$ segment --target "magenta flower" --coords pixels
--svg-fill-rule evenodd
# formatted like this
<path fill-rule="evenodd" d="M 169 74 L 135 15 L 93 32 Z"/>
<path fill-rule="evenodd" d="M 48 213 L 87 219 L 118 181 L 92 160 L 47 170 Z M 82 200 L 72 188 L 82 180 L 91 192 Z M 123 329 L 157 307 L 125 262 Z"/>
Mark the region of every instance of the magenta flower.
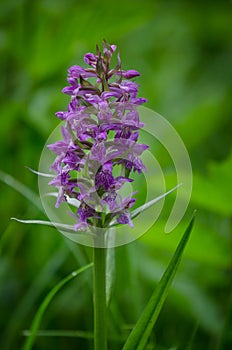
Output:
<path fill-rule="evenodd" d="M 73 66 L 69 68 L 67 81 L 70 85 L 61 90 L 66 94 L 70 95 L 71 99 L 67 111 L 60 111 L 56 113 L 57 117 L 66 122 L 62 129 L 63 140 L 47 146 L 56 154 L 56 158 L 51 168 L 58 175 L 49 183 L 58 189 L 57 207 L 69 198 L 75 198 L 80 202 L 79 207 L 74 215 L 78 221 L 74 228 L 78 230 L 84 230 L 90 226 L 107 227 L 113 219 L 120 224 L 127 224 L 133 227 L 129 210 L 134 204 L 136 199 L 132 197 L 134 193 L 123 199 L 119 193 L 124 184 L 133 181 L 130 177 L 131 172 L 137 171 L 140 173 L 146 169 L 140 157 L 142 153 L 149 146 L 138 143 L 139 130 L 143 125 L 140 121 L 137 106 L 147 101 L 146 99 L 138 97 L 138 84 L 130 80 L 140 75 L 136 70 L 122 70 L 120 56 L 117 56 L 118 63 L 113 69 L 110 64 L 112 56 L 116 50 L 116 45 L 110 45 L 104 41 L 102 54 L 97 46 L 96 54 L 88 53 L 84 56 L 84 60 L 90 67 Z M 115 173 L 116 168 L 119 173 L 116 177 Z"/>

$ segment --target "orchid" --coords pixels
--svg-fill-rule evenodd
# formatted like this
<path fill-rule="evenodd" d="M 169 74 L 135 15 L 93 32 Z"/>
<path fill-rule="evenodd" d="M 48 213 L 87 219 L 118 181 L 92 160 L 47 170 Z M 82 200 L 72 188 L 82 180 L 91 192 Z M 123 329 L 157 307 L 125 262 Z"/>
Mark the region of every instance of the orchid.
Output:
<path fill-rule="evenodd" d="M 85 63 L 91 67 L 85 68 L 76 65 L 69 68 L 67 80 L 69 85 L 62 90 L 65 94 L 70 95 L 71 99 L 67 111 L 60 111 L 56 113 L 57 117 L 63 120 L 65 124 L 62 128 L 62 140 L 47 146 L 50 150 L 57 155 L 50 169 L 55 171 L 56 175 L 49 183 L 58 189 L 56 207 L 69 198 L 76 198 L 80 204 L 74 216 L 78 222 L 74 225 L 75 230 L 84 230 L 89 226 L 106 227 L 115 218 L 118 224 L 127 224 L 133 227 L 129 209 L 133 206 L 136 200 L 131 194 L 128 199 L 122 198 L 119 192 L 123 185 L 134 180 L 129 176 L 134 172 L 142 173 L 146 169 L 141 159 L 141 154 L 148 149 L 147 145 L 138 143 L 139 131 L 144 125 L 140 121 L 137 106 L 147 102 L 145 98 L 137 97 L 138 91 L 138 84 L 131 80 L 141 74 L 135 70 L 122 70 L 120 56 L 118 52 L 116 67 L 111 68 L 111 59 L 116 50 L 116 45 L 110 45 L 103 40 L 102 53 L 97 45 L 96 54 L 88 53 L 84 56 Z M 115 177 L 115 168 L 120 169 L 120 175 Z M 104 220 L 103 212 L 107 214 L 107 220 Z"/>

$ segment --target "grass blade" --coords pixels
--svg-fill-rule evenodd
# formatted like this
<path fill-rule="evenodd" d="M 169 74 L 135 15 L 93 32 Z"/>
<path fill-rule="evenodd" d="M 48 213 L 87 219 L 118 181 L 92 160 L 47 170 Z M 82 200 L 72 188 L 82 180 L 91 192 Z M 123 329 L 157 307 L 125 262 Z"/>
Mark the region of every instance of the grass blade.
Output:
<path fill-rule="evenodd" d="M 74 278 L 79 275 L 86 270 L 93 266 L 93 262 L 73 272 L 67 276 L 56 285 L 47 295 L 41 304 L 33 320 L 32 325 L 30 331 L 30 335 L 27 339 L 24 345 L 22 350 L 31 350 L 35 340 L 36 334 L 38 330 L 43 315 L 51 301 L 60 289 L 66 284 Z"/>
<path fill-rule="evenodd" d="M 108 305 L 110 300 L 113 288 L 115 282 L 116 270 L 115 251 L 114 245 L 115 239 L 115 228 L 109 228 L 107 232 L 107 245 L 112 246 L 111 248 L 107 248 L 106 257 L 106 304 Z"/>
<path fill-rule="evenodd" d="M 156 287 L 148 303 L 138 321 L 129 336 L 122 350 L 143 350 L 145 347 L 151 332 L 155 324 L 164 303 L 168 294 L 169 289 L 172 281 L 175 275 L 182 258 L 183 252 L 185 248 L 191 233 L 193 227 L 194 221 L 194 215 L 188 226 L 169 264 L 160 281 Z"/>
<path fill-rule="evenodd" d="M 36 333 L 36 337 L 69 337 L 87 339 L 93 339 L 93 332 L 89 332 L 76 330 L 38 330 Z M 24 330 L 23 333 L 24 336 L 31 336 L 32 332 L 28 330 Z"/>
<path fill-rule="evenodd" d="M 130 212 L 132 213 L 130 213 L 131 219 L 132 219 L 136 217 L 141 213 L 155 204 L 168 195 L 173 192 L 181 186 L 182 186 L 182 183 L 179 184 L 165 193 L 155 198 L 141 206 Z M 111 227 L 118 226 L 117 220 L 113 220 L 110 224 L 109 226 Z"/>
<path fill-rule="evenodd" d="M 93 332 L 84 331 L 76 330 L 38 330 L 36 333 L 36 337 L 50 337 L 75 338 L 85 339 L 89 340 L 93 340 L 94 336 Z M 125 341 L 125 336 L 119 335 L 109 335 L 108 340 L 111 341 L 117 342 L 121 342 Z M 29 336 L 31 335 L 31 331 L 29 330 L 25 330 L 21 333 L 25 336 Z"/>
<path fill-rule="evenodd" d="M 18 221 L 16 222 L 27 224 L 34 224 L 47 226 L 52 227 L 65 231 L 75 233 L 77 233 L 78 232 L 74 230 L 74 226 L 70 225 L 53 222 L 49 221 L 41 220 L 23 220 L 12 217 L 11 220 Z"/>
<path fill-rule="evenodd" d="M 141 206 L 131 212 L 131 218 L 135 218 L 136 217 L 141 213 L 156 203 L 160 200 L 164 198 L 169 194 L 173 192 L 181 186 L 183 185 L 181 184 L 179 184 L 173 188 L 165 193 L 155 198 Z"/>

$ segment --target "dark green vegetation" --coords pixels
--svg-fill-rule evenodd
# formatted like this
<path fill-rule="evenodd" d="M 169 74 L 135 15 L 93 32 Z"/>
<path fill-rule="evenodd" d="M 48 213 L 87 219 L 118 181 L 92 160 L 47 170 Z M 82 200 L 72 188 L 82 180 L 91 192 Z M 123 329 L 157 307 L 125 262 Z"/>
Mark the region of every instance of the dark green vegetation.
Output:
<path fill-rule="evenodd" d="M 140 95 L 148 98 L 147 106 L 166 117 L 176 128 L 186 145 L 192 161 L 194 182 L 192 200 L 184 220 L 171 234 L 165 235 L 163 231 L 174 197 L 167 198 L 161 217 L 149 232 L 139 240 L 116 250 L 116 263 L 117 271 L 110 304 L 109 325 L 110 349 L 117 350 L 122 348 L 123 341 L 138 318 L 151 295 L 154 286 L 160 278 L 194 209 L 198 210 L 195 225 L 181 265 L 147 348 L 162 350 L 168 349 L 199 350 L 226 350 L 232 348 L 232 302 L 231 291 L 232 283 L 231 238 L 232 192 L 231 113 L 232 75 L 231 62 L 232 58 L 231 1 L 186 2 L 182 1 L 98 1 L 50 0 L 32 1 L 0 0 L 0 7 L 0 99 L 1 118 L 0 137 L 1 171 L 9 174 L 26 186 L 27 190 L 21 189 L 18 183 L 7 185 L 11 180 L 0 173 L 1 183 L 0 208 L 1 212 L 0 261 L 0 350 L 19 350 L 24 341 L 22 332 L 30 327 L 34 315 L 45 296 L 62 278 L 92 260 L 92 249 L 78 246 L 64 238 L 52 228 L 24 225 L 9 220 L 12 216 L 24 219 L 47 219 L 39 209 L 33 193 L 38 194 L 37 176 L 28 171 L 25 166 L 37 168 L 43 146 L 47 138 L 59 121 L 54 116 L 55 111 L 67 108 L 68 99 L 59 92 L 65 84 L 67 68 L 73 64 L 81 65 L 83 53 L 93 50 L 103 38 L 119 46 L 124 69 L 133 68 L 141 72 L 140 83 Z M 92 349 L 92 273 L 90 269 L 66 285 L 53 300 L 42 319 L 41 330 L 48 331 L 40 334 L 34 346 L 34 350 Z M 159 144 L 150 146 L 166 174 L 167 188 L 175 185 L 175 176 L 170 157 Z M 20 194 L 19 189 L 26 194 L 27 198 Z M 64 331 L 82 331 L 72 334 Z M 75 334 L 81 337 L 66 337 Z"/>

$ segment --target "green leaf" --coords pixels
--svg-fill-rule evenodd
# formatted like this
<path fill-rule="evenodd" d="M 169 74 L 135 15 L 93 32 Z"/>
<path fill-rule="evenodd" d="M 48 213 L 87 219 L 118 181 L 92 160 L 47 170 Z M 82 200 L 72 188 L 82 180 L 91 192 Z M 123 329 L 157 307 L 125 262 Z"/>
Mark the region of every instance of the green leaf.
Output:
<path fill-rule="evenodd" d="M 167 195 L 171 193 L 181 186 L 183 184 L 179 184 L 173 188 L 165 193 L 157 197 L 141 206 L 131 212 L 131 218 L 135 218 L 136 217 L 141 213 L 156 203 L 160 200 L 167 196 Z"/>
<path fill-rule="evenodd" d="M 113 243 L 113 242 L 115 235 L 115 231 L 114 233 L 115 228 L 110 228 L 107 233 L 107 238 L 108 244 L 113 247 L 111 248 L 107 248 L 106 257 L 106 302 L 108 306 L 112 292 L 113 287 L 115 280 L 116 271 L 115 256 L 115 249 Z"/>
<path fill-rule="evenodd" d="M 66 284 L 74 278 L 79 275 L 86 270 L 93 266 L 93 262 L 79 269 L 74 271 L 58 283 L 47 295 L 41 304 L 33 320 L 30 332 L 30 334 L 25 343 L 23 347 L 23 350 L 28 350 L 32 349 L 39 326 L 44 313 L 46 310 L 51 301 L 60 289 Z"/>
<path fill-rule="evenodd" d="M 156 322 L 160 312 L 168 294 L 169 289 L 172 281 L 177 271 L 177 269 L 181 261 L 184 249 L 187 243 L 191 233 L 193 226 L 194 220 L 194 216 L 188 226 L 169 264 L 160 281 L 156 287 L 148 303 L 143 312 L 132 331 L 125 344 L 122 350 L 143 350 L 145 347 L 151 332 Z"/>
<path fill-rule="evenodd" d="M 73 229 L 75 228 L 71 225 L 64 224 L 51 222 L 52 221 L 38 220 L 23 220 L 12 217 L 11 220 L 14 220 L 21 223 L 30 224 L 35 224 L 47 226 L 56 228 L 57 229 L 69 232 L 76 233 L 78 233 Z"/>
<path fill-rule="evenodd" d="M 155 198 L 141 206 L 137 208 L 131 212 L 131 217 L 132 219 L 136 217 L 141 213 L 152 206 L 153 205 L 174 191 L 182 185 L 182 184 L 183 183 L 179 184 L 170 190 L 163 194 Z M 119 225 L 116 220 L 113 220 L 109 226 L 112 227 L 117 226 Z"/>
<path fill-rule="evenodd" d="M 84 331 L 78 330 L 38 330 L 36 333 L 36 337 L 52 337 L 75 338 L 79 338 L 84 339 L 93 340 L 94 336 L 93 332 Z M 108 339 L 109 341 L 120 342 L 125 341 L 125 336 L 123 335 L 116 335 L 114 336 L 109 334 Z M 31 335 L 31 331 L 29 330 L 25 330 L 21 333 L 25 336 L 29 336 Z"/>
<path fill-rule="evenodd" d="M 89 332 L 77 330 L 38 330 L 36 333 L 36 337 L 69 337 L 87 339 L 93 339 L 93 332 Z M 31 336 L 32 332 L 29 330 L 24 330 L 23 333 L 24 336 Z"/>

